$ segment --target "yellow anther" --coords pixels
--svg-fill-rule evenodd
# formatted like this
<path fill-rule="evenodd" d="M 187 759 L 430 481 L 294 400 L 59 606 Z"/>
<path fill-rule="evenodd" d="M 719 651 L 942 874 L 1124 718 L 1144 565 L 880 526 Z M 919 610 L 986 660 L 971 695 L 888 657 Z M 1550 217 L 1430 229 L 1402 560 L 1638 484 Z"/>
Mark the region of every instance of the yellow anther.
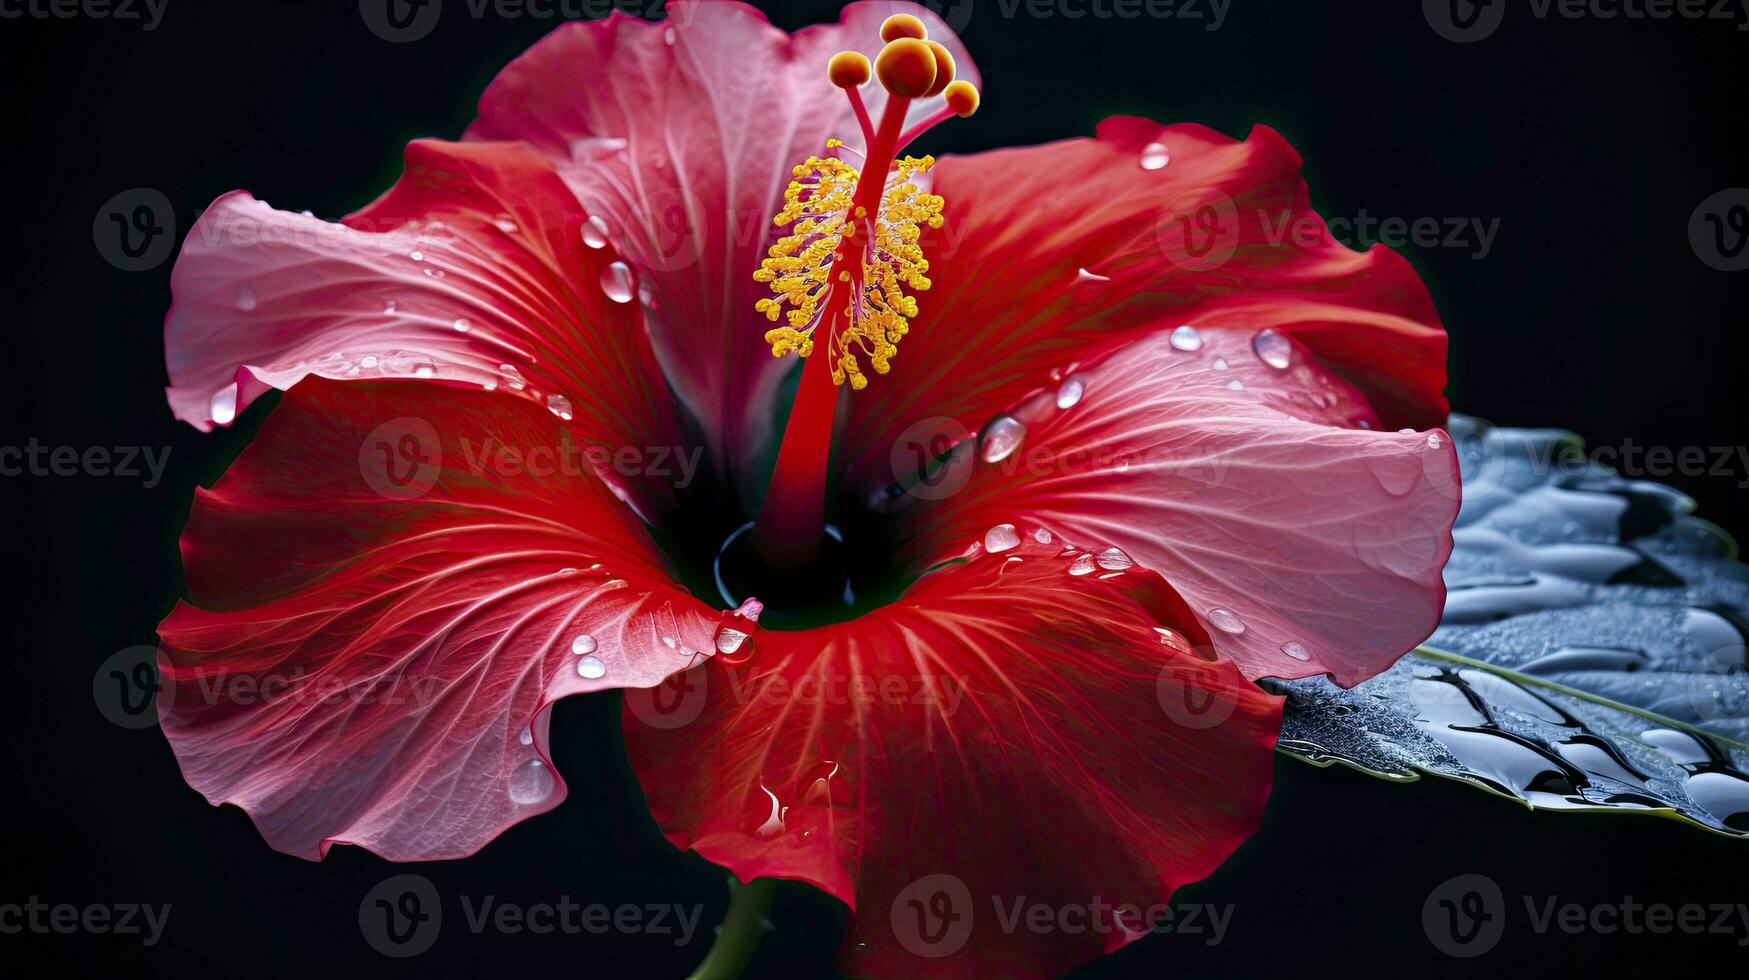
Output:
<path fill-rule="evenodd" d="M 870 77 L 870 61 L 864 54 L 854 51 L 842 51 L 832 57 L 828 66 L 828 78 L 834 86 L 845 89 L 859 87 L 867 83 Z"/>
<path fill-rule="evenodd" d="M 923 226 L 940 228 L 943 198 L 923 191 L 913 179 L 935 165 L 932 156 L 899 158 L 888 172 L 877 216 L 852 202 L 858 171 L 836 158 L 809 158 L 786 190 L 784 206 L 773 222 L 793 230 L 774 245 L 753 278 L 769 285 L 775 297 L 758 300 L 754 308 L 775 323 L 781 315 L 789 325 L 770 328 L 764 336 L 775 357 L 794 352 L 805 358 L 813 353 L 817 326 L 830 320 L 834 328 L 826 340 L 833 381 L 860 390 L 867 385 L 862 359 L 877 373 L 885 374 L 919 307 L 911 293 L 929 290 L 928 265 L 920 244 Z M 821 306 L 836 283 L 845 302 L 841 317 L 827 317 Z"/>
<path fill-rule="evenodd" d="M 880 29 L 880 35 L 883 42 L 889 42 L 900 38 L 927 39 L 927 29 L 920 19 L 912 14 L 893 14 L 884 20 Z"/>
<path fill-rule="evenodd" d="M 944 90 L 945 99 L 949 108 L 961 117 L 969 117 L 977 111 L 981 100 L 979 92 L 971 83 L 962 80 L 952 82 Z"/>
<path fill-rule="evenodd" d="M 934 53 L 925 41 L 910 37 L 901 37 L 887 43 L 877 55 L 874 65 L 875 74 L 886 91 L 903 98 L 917 98 L 929 91 L 935 80 L 936 62 Z"/>
<path fill-rule="evenodd" d="M 939 94 L 954 80 L 956 67 L 952 55 L 944 45 L 935 41 L 925 41 L 935 59 L 935 79 L 931 86 L 924 93 L 924 97 L 932 97 Z"/>

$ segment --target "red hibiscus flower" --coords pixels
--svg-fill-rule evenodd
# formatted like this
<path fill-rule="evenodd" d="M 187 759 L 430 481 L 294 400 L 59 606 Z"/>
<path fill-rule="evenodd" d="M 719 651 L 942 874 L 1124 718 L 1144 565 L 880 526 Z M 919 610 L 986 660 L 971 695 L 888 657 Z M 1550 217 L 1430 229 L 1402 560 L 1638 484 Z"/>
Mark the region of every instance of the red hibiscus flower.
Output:
<path fill-rule="evenodd" d="M 1062 971 L 1143 934 L 1133 917 L 1078 933 L 1009 931 L 939 904 L 1009 900 L 1145 908 L 1215 869 L 1260 821 L 1281 707 L 1252 681 L 1326 673 L 1349 685 L 1384 669 L 1436 625 L 1457 497 L 1455 454 L 1441 432 L 1444 336 L 1422 284 L 1386 249 L 1352 253 L 1321 232 L 1289 145 L 1265 128 L 1238 142 L 1197 126 L 1112 118 L 1091 138 L 940 160 L 905 155 L 916 134 L 977 107 L 976 70 L 952 33 L 925 11 L 883 22 L 892 4 L 852 5 L 836 24 L 786 36 L 745 5 L 674 3 L 669 23 L 615 17 L 559 29 L 499 75 L 462 143 L 414 142 L 398 185 L 339 224 L 275 210 L 239 191 L 220 198 L 191 232 L 175 269 L 166 334 L 173 410 L 200 429 L 226 423 L 269 387 L 287 391 L 240 459 L 196 504 L 182 544 L 191 598 L 164 621 L 163 726 L 189 783 L 213 802 L 241 806 L 274 848 L 315 860 L 340 841 L 398 860 L 462 857 L 566 795 L 546 749 L 551 703 L 570 694 L 626 688 L 625 741 L 653 812 L 668 836 L 740 876 L 804 880 L 853 908 L 843 965 L 855 973 Z M 1278 241 L 1283 220 L 1318 233 Z"/>

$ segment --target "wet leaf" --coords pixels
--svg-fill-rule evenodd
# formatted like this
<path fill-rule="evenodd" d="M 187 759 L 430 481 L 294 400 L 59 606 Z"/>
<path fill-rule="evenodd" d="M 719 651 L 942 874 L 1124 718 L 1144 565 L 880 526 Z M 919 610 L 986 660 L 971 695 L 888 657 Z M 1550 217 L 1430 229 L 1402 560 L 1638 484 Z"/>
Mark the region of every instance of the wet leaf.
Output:
<path fill-rule="evenodd" d="M 1728 534 L 1693 515 L 1694 501 L 1667 486 L 1625 478 L 1587 458 L 1580 438 L 1565 431 L 1497 428 L 1477 419 L 1454 416 L 1448 428 L 1458 443 L 1466 494 L 1445 576 L 1450 591 L 1442 624 L 1425 645 L 1384 673 L 1347 691 L 1322 678 L 1266 683 L 1288 696 L 1280 749 L 1319 765 L 1343 764 L 1386 779 L 1410 781 L 1427 774 L 1453 778 L 1541 809 L 1648 812 L 1683 819 L 1723 834 L 1749 837 L 1749 673 L 1745 669 L 1745 624 L 1749 622 L 1749 574 Z"/>

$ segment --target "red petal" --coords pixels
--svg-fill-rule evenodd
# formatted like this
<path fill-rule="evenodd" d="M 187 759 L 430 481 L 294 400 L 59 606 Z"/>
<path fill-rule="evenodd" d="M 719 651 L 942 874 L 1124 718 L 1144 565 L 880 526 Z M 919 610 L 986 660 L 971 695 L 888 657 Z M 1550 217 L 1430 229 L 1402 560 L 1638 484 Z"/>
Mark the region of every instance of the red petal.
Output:
<path fill-rule="evenodd" d="M 840 966 L 848 975 L 1053 975 L 1123 945 L 1140 934 L 1117 930 L 1043 933 L 1004 927 L 993 903 L 1043 903 L 1052 907 L 1162 902 L 1178 885 L 1207 876 L 1257 827 L 1270 785 L 1281 703 L 1245 681 L 1231 663 L 1206 660 L 1190 650 L 1202 633 L 1163 579 L 1138 567 L 1108 579 L 1067 573 L 1074 553 L 1036 542 L 1023 524 L 1016 548 L 926 576 L 902 599 L 855 621 L 804 633 L 758 632 L 757 651 L 744 667 L 712 662 L 677 678 L 682 696 L 657 702 L 629 691 L 625 725 L 628 750 L 653 812 L 670 840 L 727 867 L 744 880 L 764 875 L 810 882 L 851 905 L 854 915 Z M 944 884 L 960 923 L 932 942 L 907 900 L 928 898 Z"/>
<path fill-rule="evenodd" d="M 824 151 L 827 137 L 839 137 L 860 148 L 862 140 L 845 96 L 826 80 L 826 63 L 840 49 L 877 53 L 881 19 L 895 12 L 915 13 L 954 55 L 959 78 L 979 79 L 969 55 L 942 20 L 926 9 L 903 3 L 852 4 L 837 24 L 810 27 L 791 37 L 770 25 L 762 12 L 742 3 L 669 3 L 667 20 L 651 23 L 618 15 L 561 27 L 505 69 L 486 92 L 469 138 L 524 139 L 551 159 L 590 211 L 605 216 L 616 244 L 651 287 L 650 331 L 678 394 L 704 422 L 714 447 L 734 465 L 771 436 L 774 386 L 793 361 L 773 359 L 763 337 L 770 324 L 752 307 L 768 291 L 751 278 L 778 231 L 772 225 L 793 166 Z M 886 94 L 871 85 L 863 94 L 877 118 Z M 943 104 L 939 98 L 917 101 L 910 113 L 918 118 Z"/>
<path fill-rule="evenodd" d="M 191 230 L 172 275 L 175 303 L 165 321 L 170 403 L 177 416 L 206 430 L 215 418 L 222 424 L 268 387 L 287 388 L 309 375 L 345 380 L 425 377 L 495 389 L 572 414 L 578 439 L 600 446 L 679 446 L 679 427 L 634 303 L 612 301 L 600 285 L 617 258 L 610 250 L 587 248 L 579 234 L 587 216 L 542 158 L 518 144 L 417 142 L 407 148 L 405 174 L 395 188 L 341 225 L 280 211 L 237 191 L 220 198 Z"/>
<path fill-rule="evenodd" d="M 560 696 L 606 688 L 654 685 L 710 647 L 718 614 L 679 590 L 638 521 L 590 473 L 536 452 L 563 445 L 564 428 L 544 410 L 519 400 L 425 384 L 338 384 L 312 379 L 289 393 L 215 489 L 200 493 L 182 545 L 193 601 L 179 605 L 161 627 L 166 691 L 159 697 L 162 726 L 190 784 L 212 802 L 241 806 L 275 849 L 318 860 L 334 842 L 358 844 L 395 861 L 466 856 L 515 822 L 556 806 L 566 794 L 546 755 L 548 706 Z M 587 633 L 602 671 L 584 670 L 572 642 Z M 508 465 L 502 448 L 514 449 L 525 463 Z"/>
<path fill-rule="evenodd" d="M 1338 426 L 1378 424 L 1360 393 L 1320 365 L 1304 346 L 1284 339 L 1291 366 L 1269 367 L 1253 347 L 1257 331 L 1203 330 L 1200 351 L 1175 350 L 1164 332 L 1137 342 L 1063 382 L 1079 385 L 1079 400 L 1062 410 L 1050 390 L 1015 413 L 1027 428 L 1018 449 L 1000 462 L 985 462 L 968 444 L 920 497 L 902 505 L 903 550 L 919 568 L 956 552 L 967 535 L 1001 522 L 1032 522 L 1089 545 L 1113 546 L 1165 576 L 1209 627 L 1215 649 L 1235 661 L 1249 678 L 1327 673 L 1346 686 L 1378 673 L 1432 632 L 1443 605 L 1442 567 L 1451 550 L 1451 528 L 1460 500 L 1455 450 L 1445 433 L 1389 433 Z"/>
<path fill-rule="evenodd" d="M 1087 361 L 1162 323 L 1273 328 L 1294 335 L 1367 395 L 1389 428 L 1443 424 L 1446 337 L 1424 287 L 1404 259 L 1381 246 L 1359 254 L 1334 241 L 1309 207 L 1298 154 L 1274 131 L 1258 126 L 1242 144 L 1202 127 L 1117 117 L 1100 125 L 1098 137 L 942 159 L 933 171 L 933 192 L 944 197 L 946 225 L 923 242 L 934 287 L 918 296 L 919 311 L 896 359 L 894 381 L 872 384 L 853 404 L 844 445 L 867 447 L 856 467 L 883 467 L 895 433 L 929 416 L 952 416 L 975 427 L 1045 382 L 1049 370 Z M 1217 223 L 1218 235 L 1194 229 L 1191 244 L 1208 252 L 1198 257 L 1182 245 L 1183 221 L 1198 222 L 1200 214 Z"/>

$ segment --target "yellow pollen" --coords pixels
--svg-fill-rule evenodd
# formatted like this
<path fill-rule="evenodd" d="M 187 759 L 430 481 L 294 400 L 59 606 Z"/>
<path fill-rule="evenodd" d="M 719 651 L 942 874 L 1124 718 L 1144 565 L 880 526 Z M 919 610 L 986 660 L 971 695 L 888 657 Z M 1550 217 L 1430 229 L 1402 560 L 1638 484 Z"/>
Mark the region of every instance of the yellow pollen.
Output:
<path fill-rule="evenodd" d="M 792 230 L 772 246 L 753 278 L 769 285 L 774 297 L 760 299 L 754 307 L 774 323 L 781 315 L 788 323 L 765 332 L 775 357 L 794 352 L 805 358 L 814 352 L 817 326 L 829 319 L 820 308 L 837 280 L 850 295 L 834 332 L 826 339 L 834 383 L 862 390 L 868 383 L 860 360 L 865 357 L 876 373 L 885 374 L 918 304 L 909 293 L 929 290 L 928 267 L 920 245 L 922 227 L 941 228 L 943 199 L 919 189 L 913 178 L 934 166 L 933 156 L 896 159 L 887 175 L 877 216 L 853 203 L 859 172 L 837 157 L 812 157 L 793 169 L 782 209 L 773 224 Z M 851 267 L 832 271 L 839 260 Z"/>

